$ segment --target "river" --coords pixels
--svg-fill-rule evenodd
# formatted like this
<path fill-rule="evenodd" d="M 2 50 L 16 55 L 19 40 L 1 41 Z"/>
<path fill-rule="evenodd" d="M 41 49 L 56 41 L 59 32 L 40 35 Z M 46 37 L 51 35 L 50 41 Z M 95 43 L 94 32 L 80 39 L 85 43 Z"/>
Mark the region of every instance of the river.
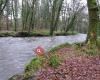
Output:
<path fill-rule="evenodd" d="M 36 47 L 41 46 L 46 50 L 44 51 L 48 51 L 52 48 L 59 45 L 67 42 L 68 43 L 84 42 L 86 39 L 86 34 L 76 34 L 78 35 L 62 36 L 46 37 L 26 37 L 22 38 L 18 37 L 0 37 L 0 80 L 8 80 L 9 77 L 18 73 L 22 73 L 24 70 L 26 64 L 34 57 L 35 57 L 34 50 Z"/>

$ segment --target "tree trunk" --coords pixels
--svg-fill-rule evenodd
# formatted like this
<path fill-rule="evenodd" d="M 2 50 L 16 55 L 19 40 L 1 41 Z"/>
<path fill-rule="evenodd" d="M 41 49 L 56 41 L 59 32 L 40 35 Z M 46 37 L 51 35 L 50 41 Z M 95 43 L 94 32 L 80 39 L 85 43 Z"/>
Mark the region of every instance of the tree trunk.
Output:
<path fill-rule="evenodd" d="M 7 4 L 9 0 L 6 0 L 4 4 L 2 3 L 0 3 L 0 14 L 1 16 L 4 9 L 5 9 L 6 5 Z M 0 0 L 0 1 L 1 1 L 2 0 Z"/>
<path fill-rule="evenodd" d="M 6 13 L 7 11 L 6 15 L 6 19 L 7 31 L 9 30 L 9 17 L 10 11 L 9 4 L 9 0 L 6 5 Z"/>
<path fill-rule="evenodd" d="M 99 19 L 98 8 L 96 1 L 97 0 L 87 0 L 88 9 L 89 19 L 89 26 L 87 38 L 87 42 L 89 42 L 91 44 L 95 44 L 96 46 L 97 42 L 97 31 Z"/>
<path fill-rule="evenodd" d="M 56 13 L 55 15 L 56 11 L 56 5 L 58 0 L 54 0 L 53 3 L 52 10 L 51 17 L 50 30 L 50 35 L 52 36 L 54 32 L 54 27 L 55 17 Z"/>

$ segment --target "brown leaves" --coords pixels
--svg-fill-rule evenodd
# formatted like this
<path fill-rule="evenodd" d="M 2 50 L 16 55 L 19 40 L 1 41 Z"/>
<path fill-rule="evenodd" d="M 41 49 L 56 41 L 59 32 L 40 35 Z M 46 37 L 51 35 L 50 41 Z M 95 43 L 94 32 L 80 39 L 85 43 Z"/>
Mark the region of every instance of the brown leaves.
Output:
<path fill-rule="evenodd" d="M 70 60 L 66 60 L 60 65 L 62 66 L 60 66 L 56 69 L 51 68 L 43 69 L 42 71 L 38 72 L 37 76 L 36 74 L 37 79 L 35 80 L 100 80 L 100 58 L 98 57 L 76 57 L 78 58 L 68 59 Z"/>
<path fill-rule="evenodd" d="M 60 49 L 56 51 L 55 50 L 55 54 L 62 59 L 59 67 L 55 68 L 55 69 L 49 66 L 48 64 L 49 60 L 47 60 L 47 62 L 45 66 L 43 67 L 45 68 L 43 68 L 35 74 L 35 80 L 100 80 L 100 57 L 96 56 L 91 57 L 87 55 L 82 55 L 85 54 L 85 51 L 77 50 L 75 48 L 71 47 L 65 47 Z M 49 56 L 51 56 L 50 54 Z"/>

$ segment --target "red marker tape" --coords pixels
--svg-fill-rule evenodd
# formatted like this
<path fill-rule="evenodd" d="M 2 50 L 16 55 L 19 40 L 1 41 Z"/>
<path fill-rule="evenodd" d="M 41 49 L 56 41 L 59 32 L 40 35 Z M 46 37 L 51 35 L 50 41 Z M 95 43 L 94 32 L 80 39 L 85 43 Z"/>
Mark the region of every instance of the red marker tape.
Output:
<path fill-rule="evenodd" d="M 41 56 L 43 56 L 45 51 L 44 50 L 42 47 L 38 46 L 35 50 L 36 55 Z"/>

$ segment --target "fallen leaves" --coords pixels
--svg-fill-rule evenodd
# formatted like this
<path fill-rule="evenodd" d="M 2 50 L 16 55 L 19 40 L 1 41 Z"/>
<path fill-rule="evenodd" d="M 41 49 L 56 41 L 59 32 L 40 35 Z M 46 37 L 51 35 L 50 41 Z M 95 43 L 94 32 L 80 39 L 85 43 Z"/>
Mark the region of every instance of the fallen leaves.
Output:
<path fill-rule="evenodd" d="M 56 69 L 51 68 L 43 69 L 42 71 L 38 72 L 38 74 L 36 76 L 36 80 L 100 80 L 100 57 L 78 57 L 64 61 L 61 65 L 62 66 L 60 66 Z"/>

